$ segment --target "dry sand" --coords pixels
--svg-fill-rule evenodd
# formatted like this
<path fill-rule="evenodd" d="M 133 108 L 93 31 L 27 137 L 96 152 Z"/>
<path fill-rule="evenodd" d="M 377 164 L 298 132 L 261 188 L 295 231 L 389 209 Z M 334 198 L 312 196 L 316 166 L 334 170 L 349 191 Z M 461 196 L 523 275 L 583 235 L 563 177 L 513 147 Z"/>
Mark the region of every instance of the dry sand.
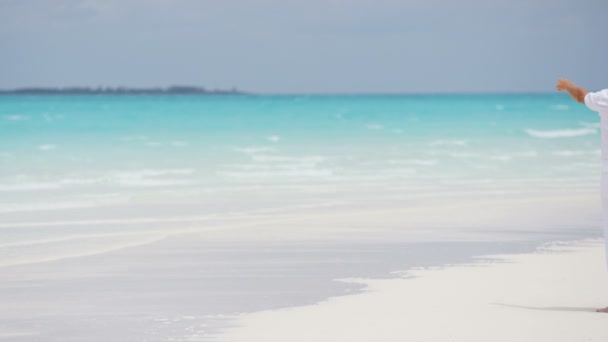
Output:
<path fill-rule="evenodd" d="M 570 245 L 555 245 L 539 249 L 536 253 L 485 257 L 476 263 L 437 269 L 414 270 L 403 273 L 403 279 L 354 279 L 346 280 L 367 284 L 367 291 L 360 294 L 333 298 L 315 305 L 240 315 L 236 326 L 217 337 L 217 341 L 292 341 L 464 341 L 550 341 L 554 342 L 593 341 L 608 341 L 608 314 L 596 313 L 596 308 L 608 305 L 608 275 L 606 271 L 603 242 L 598 240 L 589 240 Z"/>

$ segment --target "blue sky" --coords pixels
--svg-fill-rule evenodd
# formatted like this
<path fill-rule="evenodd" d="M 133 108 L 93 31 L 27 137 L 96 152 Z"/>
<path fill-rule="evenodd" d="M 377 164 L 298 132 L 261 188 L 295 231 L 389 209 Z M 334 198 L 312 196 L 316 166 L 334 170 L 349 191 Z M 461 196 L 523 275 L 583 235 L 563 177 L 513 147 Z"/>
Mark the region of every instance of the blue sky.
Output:
<path fill-rule="evenodd" d="M 101 85 L 106 86 L 160 86 L 183 84 L 220 88 L 233 87 L 259 93 L 338 93 L 502 92 L 551 91 L 557 77 L 567 77 L 591 90 L 608 87 L 608 48 L 605 36 L 608 31 L 608 0 L 493 0 L 438 1 L 433 0 L 124 0 L 0 0 L 0 87 Z"/>

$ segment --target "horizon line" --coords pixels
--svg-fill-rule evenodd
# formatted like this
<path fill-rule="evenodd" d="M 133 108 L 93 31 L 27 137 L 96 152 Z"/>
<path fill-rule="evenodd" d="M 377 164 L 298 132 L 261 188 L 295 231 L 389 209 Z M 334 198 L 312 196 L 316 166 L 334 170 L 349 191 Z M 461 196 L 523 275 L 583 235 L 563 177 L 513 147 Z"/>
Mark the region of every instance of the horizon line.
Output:
<path fill-rule="evenodd" d="M 74 86 L 52 87 L 31 86 L 12 88 L 0 88 L 0 95 L 105 95 L 152 95 L 156 94 L 163 95 L 212 95 L 216 94 L 231 95 L 288 96 L 340 96 L 383 95 L 387 96 L 412 95 L 525 95 L 557 94 L 557 91 L 525 90 L 477 91 L 447 91 L 443 90 L 433 91 L 357 91 L 317 92 L 313 91 L 309 92 L 255 92 L 239 90 L 238 87 L 232 87 L 228 89 L 218 88 L 209 88 L 202 86 L 180 85 L 172 85 L 168 86 L 133 87 L 121 86 Z"/>

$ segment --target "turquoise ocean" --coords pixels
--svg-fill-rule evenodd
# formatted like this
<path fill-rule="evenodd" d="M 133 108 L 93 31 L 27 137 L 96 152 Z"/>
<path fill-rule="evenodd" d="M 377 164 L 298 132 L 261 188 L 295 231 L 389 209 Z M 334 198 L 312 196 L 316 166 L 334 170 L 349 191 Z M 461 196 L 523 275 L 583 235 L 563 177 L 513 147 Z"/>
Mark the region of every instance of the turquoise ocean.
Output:
<path fill-rule="evenodd" d="M 115 248 L 152 241 L 175 232 L 184 231 L 229 217 L 255 213 L 287 213 L 294 210 L 325 210 L 336 207 L 360 208 L 391 203 L 404 207 L 470 199 L 527 198 L 538 196 L 597 196 L 600 164 L 599 116 L 561 94 L 484 95 L 342 95 L 108 96 L 0 96 L 0 264 L 7 265 L 44 261 L 90 253 L 92 249 Z"/>

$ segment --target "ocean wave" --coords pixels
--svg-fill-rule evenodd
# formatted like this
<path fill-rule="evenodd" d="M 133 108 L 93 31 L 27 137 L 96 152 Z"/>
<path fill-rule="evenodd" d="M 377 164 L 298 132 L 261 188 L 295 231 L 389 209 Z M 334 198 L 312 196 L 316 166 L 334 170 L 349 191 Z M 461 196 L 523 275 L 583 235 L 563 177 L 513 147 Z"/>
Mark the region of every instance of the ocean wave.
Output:
<path fill-rule="evenodd" d="M 548 139 L 555 138 L 580 137 L 581 136 L 597 134 L 597 130 L 592 128 L 582 128 L 578 129 L 574 129 L 554 130 L 545 131 L 530 129 L 525 129 L 526 133 L 533 137 L 540 138 Z"/>
<path fill-rule="evenodd" d="M 324 156 L 320 156 L 314 155 L 297 157 L 277 155 L 259 154 L 249 154 L 253 163 L 224 165 L 227 167 L 227 171 L 218 173 L 219 175 L 228 177 L 241 179 L 290 178 L 328 177 L 333 175 L 333 171 L 325 169 L 318 169 L 317 166 L 328 159 Z"/>
<path fill-rule="evenodd" d="M 119 140 L 124 141 L 145 141 L 149 140 L 149 137 L 141 135 L 136 135 L 138 136 L 128 136 L 120 138 Z"/>
<path fill-rule="evenodd" d="M 231 164 L 225 165 L 227 169 L 234 170 L 238 170 L 261 171 L 277 171 L 294 170 L 298 170 L 304 168 L 314 169 L 314 165 L 292 164 L 271 164 L 263 163 L 265 164 L 257 163 L 252 164 Z"/>
<path fill-rule="evenodd" d="M 77 185 L 82 185 L 93 184 L 102 182 L 102 179 L 96 178 L 67 178 L 54 181 L 33 181 L 27 182 L 22 179 L 18 179 L 16 183 L 0 183 L 0 192 L 25 191 L 48 190 L 60 189 L 66 186 Z"/>
<path fill-rule="evenodd" d="M 512 156 L 508 155 L 499 155 L 495 156 L 490 156 L 489 158 L 490 160 L 494 160 L 504 162 L 510 161 L 512 158 Z"/>
<path fill-rule="evenodd" d="M 533 158 L 538 156 L 538 153 L 535 151 L 525 151 L 521 152 L 515 152 L 502 154 L 492 155 L 487 158 L 490 160 L 502 161 L 504 162 L 512 160 L 514 158 Z"/>
<path fill-rule="evenodd" d="M 15 114 L 11 115 L 7 115 L 3 116 L 3 119 L 7 121 L 23 121 L 30 120 L 30 117 L 25 115 L 22 115 Z"/>
<path fill-rule="evenodd" d="M 592 155 L 597 156 L 601 155 L 601 150 L 557 150 L 552 152 L 552 155 L 564 157 L 569 157 L 587 155 Z"/>
<path fill-rule="evenodd" d="M 57 146 L 52 144 L 43 144 L 38 146 L 38 149 L 42 151 L 48 151 L 53 150 L 57 148 Z"/>
<path fill-rule="evenodd" d="M 563 104 L 559 104 L 551 106 L 551 109 L 555 110 L 564 111 L 568 110 L 571 108 L 567 105 Z"/>
<path fill-rule="evenodd" d="M 260 171 L 246 172 L 219 172 L 218 174 L 225 177 L 241 179 L 264 179 L 287 178 L 324 178 L 333 176 L 333 171 L 328 169 L 289 169 L 287 170 Z"/>
<path fill-rule="evenodd" d="M 158 187 L 176 185 L 186 185 L 193 184 L 193 182 L 185 180 L 175 179 L 151 179 L 129 178 L 124 179 L 119 179 L 118 182 L 119 184 L 127 186 L 142 187 Z"/>
<path fill-rule="evenodd" d="M 433 146 L 464 146 L 468 145 L 468 140 L 463 139 L 457 140 L 459 139 L 455 139 L 453 140 L 439 140 L 433 141 L 428 145 Z"/>
<path fill-rule="evenodd" d="M 43 113 L 42 115 L 45 121 L 50 122 L 57 120 L 60 120 L 64 118 L 64 116 L 60 114 L 55 114 Z"/>
<path fill-rule="evenodd" d="M 293 157 L 274 155 L 252 155 L 251 158 L 253 161 L 263 163 L 275 163 L 279 162 L 313 164 L 319 163 L 325 161 L 327 158 L 323 156 L 311 156 L 297 157 Z"/>
<path fill-rule="evenodd" d="M 134 178 L 155 177 L 167 175 L 189 175 L 193 174 L 196 170 L 188 168 L 189 169 L 144 169 L 135 171 L 131 171 L 119 172 L 113 174 L 120 178 Z"/>
<path fill-rule="evenodd" d="M 171 178 L 170 179 L 164 178 L 158 178 L 162 176 L 190 175 L 194 173 L 195 169 L 145 169 L 141 170 L 112 173 L 109 178 L 120 185 L 143 187 L 154 187 L 176 185 L 183 185 L 192 184 L 192 182 L 188 180 Z"/>
<path fill-rule="evenodd" d="M 273 136 L 267 136 L 266 139 L 274 143 L 276 143 L 280 141 L 281 139 L 281 137 L 276 135 L 271 135 Z"/>
<path fill-rule="evenodd" d="M 49 183 L 41 182 L 32 182 L 30 183 L 24 183 L 4 184 L 0 184 L 0 192 L 21 191 L 47 190 L 52 189 L 57 189 L 61 188 L 61 182 L 47 182 Z"/>
<path fill-rule="evenodd" d="M 440 161 L 433 159 L 414 159 L 396 160 L 392 159 L 394 160 L 388 160 L 389 164 L 404 165 L 410 165 L 429 166 L 433 166 L 437 165 Z"/>
<path fill-rule="evenodd" d="M 187 176 L 191 175 L 196 171 L 193 169 L 142 169 L 144 170 L 116 172 L 94 176 L 87 178 L 66 178 L 53 181 L 29 181 L 19 178 L 14 183 L 0 183 L 0 192 L 20 192 L 46 190 L 54 190 L 63 189 L 67 187 L 76 186 L 100 184 L 117 184 L 122 185 L 147 187 L 192 184 L 190 180 L 179 178 L 175 178 L 175 176 Z M 163 176 L 174 176 L 170 178 L 163 178 Z"/>
<path fill-rule="evenodd" d="M 171 141 L 167 142 L 159 141 L 150 141 L 142 140 L 145 146 L 152 147 L 164 147 L 168 146 L 173 147 L 187 147 L 191 145 L 187 142 L 183 141 Z"/>
<path fill-rule="evenodd" d="M 263 147 L 252 146 L 248 147 L 233 147 L 232 150 L 236 152 L 248 154 L 252 154 L 264 152 L 271 152 L 276 150 L 276 149 L 268 147 Z"/>
<path fill-rule="evenodd" d="M 601 126 L 600 122 L 588 122 L 580 121 L 579 124 L 580 125 L 586 128 L 593 128 L 600 129 L 601 127 Z"/>
<path fill-rule="evenodd" d="M 384 128 L 383 125 L 379 124 L 368 124 L 366 127 L 371 130 L 380 130 Z"/>
<path fill-rule="evenodd" d="M 532 150 L 530 151 L 519 152 L 513 153 L 514 156 L 521 157 L 536 157 L 538 156 L 538 152 Z"/>
<path fill-rule="evenodd" d="M 477 157 L 478 155 L 473 153 L 461 152 L 457 152 L 453 153 L 451 153 L 447 154 L 451 157 L 456 158 L 470 158 Z"/>

